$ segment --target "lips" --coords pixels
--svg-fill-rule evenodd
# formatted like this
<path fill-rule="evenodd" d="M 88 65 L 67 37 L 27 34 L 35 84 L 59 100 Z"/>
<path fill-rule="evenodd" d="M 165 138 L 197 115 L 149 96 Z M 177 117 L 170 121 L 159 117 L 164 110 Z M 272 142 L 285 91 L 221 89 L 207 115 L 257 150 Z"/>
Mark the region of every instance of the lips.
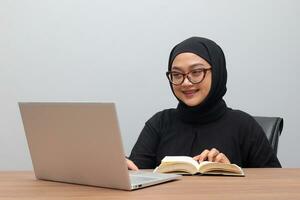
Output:
<path fill-rule="evenodd" d="M 197 89 L 193 90 L 186 90 L 181 92 L 187 97 L 185 98 L 190 98 L 194 97 L 194 96 L 199 90 L 200 89 Z"/>

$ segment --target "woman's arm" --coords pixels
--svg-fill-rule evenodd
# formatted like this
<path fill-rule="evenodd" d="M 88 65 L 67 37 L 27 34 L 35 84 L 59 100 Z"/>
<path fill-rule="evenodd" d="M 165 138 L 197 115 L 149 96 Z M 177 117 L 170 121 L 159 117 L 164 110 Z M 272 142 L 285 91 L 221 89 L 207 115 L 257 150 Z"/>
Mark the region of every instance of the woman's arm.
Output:
<path fill-rule="evenodd" d="M 154 126 L 154 124 L 149 121 L 147 121 L 136 143 L 133 148 L 129 158 L 139 168 L 146 169 L 151 169 L 156 167 L 156 156 L 157 148 L 159 141 L 158 131 Z"/>
<path fill-rule="evenodd" d="M 248 136 L 246 141 L 244 143 L 244 147 L 241 148 L 247 148 L 247 155 L 243 155 L 245 156 L 246 166 L 244 167 L 281 167 L 281 165 L 268 140 L 263 130 L 257 122 L 253 118 L 250 128 L 251 132 Z"/>

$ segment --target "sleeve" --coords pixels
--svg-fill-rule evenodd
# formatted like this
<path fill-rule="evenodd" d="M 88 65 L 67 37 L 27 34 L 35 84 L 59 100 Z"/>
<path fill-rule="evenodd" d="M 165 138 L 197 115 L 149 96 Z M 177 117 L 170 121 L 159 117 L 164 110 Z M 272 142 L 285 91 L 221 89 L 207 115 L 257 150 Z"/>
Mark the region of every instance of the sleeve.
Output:
<path fill-rule="evenodd" d="M 156 167 L 156 157 L 157 147 L 160 139 L 159 138 L 158 125 L 159 127 L 159 120 L 157 115 L 156 115 L 146 122 L 144 127 L 138 138 L 138 139 L 131 152 L 129 159 L 133 161 L 140 169 L 152 169 Z"/>
<path fill-rule="evenodd" d="M 271 167 L 276 168 L 276 167 L 280 168 L 282 166 L 281 165 L 268 140 L 263 130 L 257 122 L 253 118 L 249 121 L 251 121 L 250 126 L 250 132 L 245 142 L 244 143 L 244 149 L 246 153 L 246 155 L 244 155 L 245 161 L 245 166 L 243 167 Z"/>

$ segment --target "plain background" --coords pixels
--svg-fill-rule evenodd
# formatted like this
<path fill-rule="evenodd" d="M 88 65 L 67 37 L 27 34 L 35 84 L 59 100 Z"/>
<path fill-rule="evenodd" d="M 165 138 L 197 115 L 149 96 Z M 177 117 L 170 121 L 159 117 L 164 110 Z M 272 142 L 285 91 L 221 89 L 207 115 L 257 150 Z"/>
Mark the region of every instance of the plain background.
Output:
<path fill-rule="evenodd" d="M 21 101 L 115 101 L 117 105 L 125 150 L 128 155 L 147 119 L 162 109 L 176 107 L 177 102 L 171 92 L 165 75 L 169 53 L 174 45 L 191 36 L 201 36 L 211 38 L 222 47 L 226 55 L 228 72 L 228 91 L 224 97 L 229 107 L 245 111 L 252 115 L 281 116 L 285 121 L 283 133 L 280 139 L 278 157 L 284 167 L 299 167 L 300 137 L 299 133 L 300 71 L 300 32 L 299 19 L 300 1 L 282 0 L 218 1 L 214 0 L 206 1 L 197 0 L 193 1 L 157 0 L 146 1 L 140 0 L 125 1 L 67 0 L 0 0 L 0 157 L 0 170 L 17 170 L 32 169 L 30 156 L 17 103 Z"/>

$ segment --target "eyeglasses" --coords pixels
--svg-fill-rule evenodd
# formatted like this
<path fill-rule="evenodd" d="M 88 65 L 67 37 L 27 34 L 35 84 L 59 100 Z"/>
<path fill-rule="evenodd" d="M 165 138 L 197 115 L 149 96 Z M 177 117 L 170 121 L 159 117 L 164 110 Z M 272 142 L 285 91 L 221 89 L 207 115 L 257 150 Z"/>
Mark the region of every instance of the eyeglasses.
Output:
<path fill-rule="evenodd" d="M 189 72 L 185 74 L 185 73 L 178 72 L 174 71 L 170 71 L 166 72 L 166 75 L 168 79 L 172 84 L 177 85 L 181 85 L 184 81 L 186 77 L 192 84 L 197 84 L 203 81 L 207 72 L 208 71 L 212 69 L 210 68 L 206 68 L 208 69 L 203 68 L 201 69 L 196 69 Z"/>

